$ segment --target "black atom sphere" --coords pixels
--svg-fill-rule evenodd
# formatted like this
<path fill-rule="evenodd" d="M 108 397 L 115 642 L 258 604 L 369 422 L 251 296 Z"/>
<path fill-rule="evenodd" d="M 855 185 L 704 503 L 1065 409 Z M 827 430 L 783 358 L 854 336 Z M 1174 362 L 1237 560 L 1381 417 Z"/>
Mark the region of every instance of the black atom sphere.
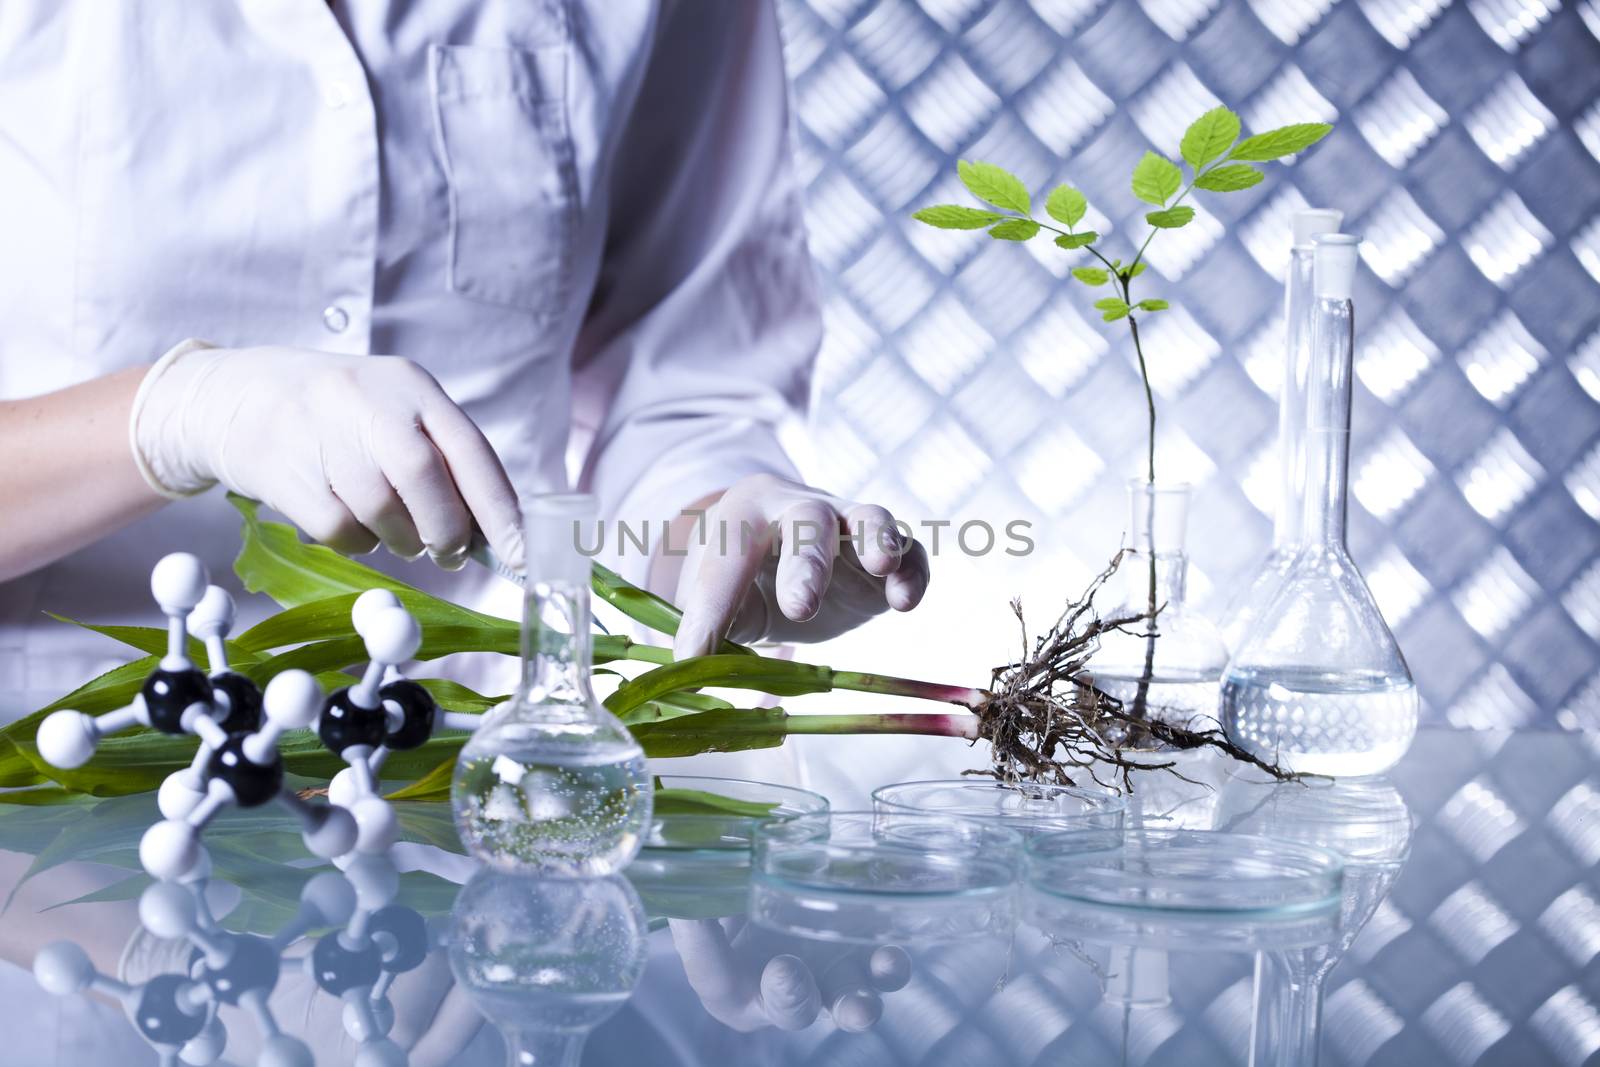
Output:
<path fill-rule="evenodd" d="M 268 995 L 274 988 L 280 975 L 280 956 L 274 946 L 266 939 L 253 935 L 235 935 L 230 938 L 231 950 L 228 961 L 219 967 L 205 966 L 199 976 L 210 988 L 218 1001 L 225 1004 L 236 1005 L 243 994 L 255 990 Z"/>
<path fill-rule="evenodd" d="M 325 747 L 337 756 L 355 745 L 374 748 L 383 743 L 386 730 L 386 716 L 381 700 L 376 708 L 362 708 L 352 701 L 349 687 L 335 692 L 326 699 L 317 726 L 318 734 Z"/>
<path fill-rule="evenodd" d="M 389 750 L 400 751 L 415 749 L 429 740 L 433 733 L 438 707 L 434 699 L 424 687 L 414 681 L 401 679 L 390 683 L 380 688 L 380 697 L 383 702 L 392 701 L 400 707 L 405 719 L 398 728 L 387 733 L 383 743 Z"/>
<path fill-rule="evenodd" d="M 384 971 L 396 974 L 407 972 L 419 966 L 427 958 L 429 943 L 426 922 L 418 912 L 411 908 L 400 905 L 389 905 L 373 913 L 368 924 L 369 934 L 386 933 L 393 938 L 396 946 L 393 954 L 383 960 L 382 967 Z"/>
<path fill-rule="evenodd" d="M 358 948 L 350 949 L 340 942 L 340 931 L 334 931 L 321 938 L 314 947 L 312 953 L 312 973 L 317 984 L 331 995 L 339 996 L 352 989 L 369 987 L 376 983 L 381 971 L 381 955 L 377 946 L 370 941 Z"/>
<path fill-rule="evenodd" d="M 229 671 L 213 675 L 210 680 L 214 692 L 225 695 L 229 714 L 218 723 L 229 734 L 251 733 L 259 729 L 262 719 L 262 694 L 260 688 L 248 678 L 235 672 Z M 223 703 L 219 699 L 218 708 Z"/>
<path fill-rule="evenodd" d="M 166 1046 L 182 1045 L 199 1034 L 207 1022 L 207 1013 L 203 1010 L 193 1014 L 186 1013 L 178 1005 L 177 996 L 190 982 L 185 977 L 175 974 L 163 974 L 155 977 L 146 982 L 141 992 L 134 1017 L 138 1028 L 145 1037 L 153 1043 Z"/>
<path fill-rule="evenodd" d="M 173 670 L 157 668 L 147 677 L 141 692 L 151 727 L 168 734 L 184 734 L 182 719 L 185 710 L 197 703 L 209 705 L 211 700 L 211 687 L 205 673 L 193 668 Z"/>
<path fill-rule="evenodd" d="M 284 773 L 281 758 L 275 757 L 267 764 L 255 764 L 245 757 L 243 748 L 247 735 L 235 735 L 230 737 L 213 752 L 207 764 L 207 777 L 220 779 L 232 787 L 238 806 L 246 808 L 259 806 L 275 798 L 282 789 Z"/>

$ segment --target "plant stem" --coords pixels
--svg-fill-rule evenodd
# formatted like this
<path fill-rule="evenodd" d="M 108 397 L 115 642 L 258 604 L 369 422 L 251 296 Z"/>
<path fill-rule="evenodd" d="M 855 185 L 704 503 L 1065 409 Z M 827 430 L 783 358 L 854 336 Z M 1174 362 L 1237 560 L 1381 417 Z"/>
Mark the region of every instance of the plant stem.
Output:
<path fill-rule="evenodd" d="M 824 735 L 896 734 L 915 734 L 958 737 L 975 740 L 978 735 L 979 718 L 968 714 L 910 714 L 806 715 L 789 715 L 785 722 L 786 732 L 791 735 L 807 734 Z"/>

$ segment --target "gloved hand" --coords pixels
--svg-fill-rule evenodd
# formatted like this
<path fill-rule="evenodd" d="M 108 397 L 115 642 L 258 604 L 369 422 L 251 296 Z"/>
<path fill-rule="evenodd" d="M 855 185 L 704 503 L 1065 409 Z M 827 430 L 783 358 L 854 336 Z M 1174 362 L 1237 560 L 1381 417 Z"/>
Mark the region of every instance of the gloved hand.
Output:
<path fill-rule="evenodd" d="M 790 1032 L 807 1028 L 824 1012 L 841 1031 L 859 1033 L 871 1029 L 882 1015 L 883 997 L 906 987 L 912 975 L 911 957 L 899 946 L 826 945 L 784 937 L 736 917 L 727 919 L 668 919 L 668 924 L 688 982 L 711 1016 L 737 1032 L 749 1032 L 769 1026 Z"/>
<path fill-rule="evenodd" d="M 348 554 L 370 551 L 381 542 L 402 558 L 415 558 L 425 551 L 444 567 L 462 566 L 476 523 L 501 559 L 518 568 L 524 558 L 516 493 L 487 439 L 426 370 L 405 358 L 346 355 L 283 347 L 220 349 L 189 340 L 169 352 L 146 374 L 133 407 L 130 430 L 134 456 L 149 483 L 166 496 L 188 496 L 218 484 L 276 508 L 317 540 Z"/>
<path fill-rule="evenodd" d="M 923 546 L 896 528 L 893 516 L 882 507 L 845 501 L 821 491 L 768 475 L 755 475 L 736 482 L 710 509 L 690 536 L 675 598 L 685 612 L 673 645 L 677 659 L 708 653 L 723 636 L 735 641 L 815 642 L 837 636 L 890 609 L 908 612 L 921 601 L 929 580 L 929 561 Z"/>

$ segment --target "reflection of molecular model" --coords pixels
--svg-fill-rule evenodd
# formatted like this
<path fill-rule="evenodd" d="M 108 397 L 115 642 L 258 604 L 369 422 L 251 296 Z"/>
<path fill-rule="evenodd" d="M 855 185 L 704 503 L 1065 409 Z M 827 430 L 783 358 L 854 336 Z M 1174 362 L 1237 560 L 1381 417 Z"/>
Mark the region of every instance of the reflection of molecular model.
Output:
<path fill-rule="evenodd" d="M 402 1067 L 407 1062 L 403 1050 L 387 1037 L 396 1019 L 387 992 L 397 976 L 423 964 L 433 944 L 424 918 L 413 909 L 392 903 L 399 887 L 399 874 L 387 855 L 363 855 L 355 859 L 343 872 L 354 890 L 355 903 L 346 925 L 317 939 L 306 961 L 307 972 L 322 990 L 342 1000 L 344 1030 L 361 1045 L 355 1061 L 357 1067 Z"/>
<path fill-rule="evenodd" d="M 356 599 L 351 617 L 371 659 L 360 680 L 325 697 L 311 675 L 294 669 L 275 675 L 263 695 L 250 678 L 229 669 L 226 642 L 235 614 L 233 599 L 220 587 L 210 586 L 204 565 L 192 555 L 174 554 L 161 559 L 152 573 L 151 588 L 168 622 L 168 651 L 131 704 L 95 718 L 70 709 L 56 712 L 41 722 L 36 741 L 43 758 L 64 769 L 81 766 L 91 757 L 102 737 L 139 725 L 200 740 L 194 762 L 165 779 L 157 799 L 164 820 L 151 827 L 140 844 L 140 858 L 149 874 L 171 880 L 187 872 L 200 855 L 200 833 L 225 806 L 255 807 L 276 799 L 300 820 L 307 849 L 325 859 L 353 852 L 383 853 L 395 842 L 399 828 L 393 809 L 378 793 L 378 774 L 389 753 L 416 748 L 428 740 L 437 725 L 471 731 L 479 718 L 441 711 L 425 687 L 400 676 L 398 666 L 416 655 L 422 638 L 416 622 L 389 590 L 372 590 Z M 315 727 L 323 745 L 350 765 L 330 783 L 330 806 L 312 805 L 287 788 L 277 740 L 286 730 Z M 201 672 L 186 654 L 190 631 L 205 643 L 212 674 Z"/>
<path fill-rule="evenodd" d="M 160 974 L 136 986 L 99 974 L 81 947 L 68 941 L 49 944 L 35 957 L 34 970 L 41 987 L 60 996 L 92 989 L 117 999 L 136 1027 L 157 1051 L 162 1065 L 205 1065 L 217 1062 L 225 1052 L 229 1036 L 218 1013 L 225 1007 L 238 1007 L 252 1020 L 262 1038 L 258 1067 L 312 1067 L 314 1057 L 305 1043 L 281 1030 L 268 1004 L 287 966 L 302 968 L 320 989 L 343 1000 L 343 1028 L 358 1044 L 353 1067 L 405 1067 L 406 1053 L 387 1036 L 395 1020 L 387 994 L 396 976 L 419 967 L 436 944 L 421 914 L 394 901 L 399 885 L 397 869 L 386 855 L 356 856 L 344 872 L 324 871 L 305 882 L 296 914 L 272 936 L 230 932 L 219 925 L 205 901 L 210 865 L 204 853 L 184 880 L 155 882 L 139 897 L 139 924 L 157 939 L 186 941 L 194 948 L 187 974 Z M 335 928 L 311 943 L 303 956 L 290 959 L 286 952 L 312 930 Z"/>

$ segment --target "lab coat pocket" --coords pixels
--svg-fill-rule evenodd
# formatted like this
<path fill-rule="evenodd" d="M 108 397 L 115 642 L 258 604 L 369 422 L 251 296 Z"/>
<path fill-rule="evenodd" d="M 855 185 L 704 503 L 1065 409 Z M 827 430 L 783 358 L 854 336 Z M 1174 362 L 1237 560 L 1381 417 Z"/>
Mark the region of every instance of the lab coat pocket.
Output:
<path fill-rule="evenodd" d="M 566 300 L 579 202 L 565 87 L 570 49 L 564 43 L 525 49 L 477 46 L 430 46 L 429 67 L 437 152 L 448 184 L 449 222 L 448 286 L 453 292 L 484 301 L 524 308 L 543 318 L 557 314 Z"/>

